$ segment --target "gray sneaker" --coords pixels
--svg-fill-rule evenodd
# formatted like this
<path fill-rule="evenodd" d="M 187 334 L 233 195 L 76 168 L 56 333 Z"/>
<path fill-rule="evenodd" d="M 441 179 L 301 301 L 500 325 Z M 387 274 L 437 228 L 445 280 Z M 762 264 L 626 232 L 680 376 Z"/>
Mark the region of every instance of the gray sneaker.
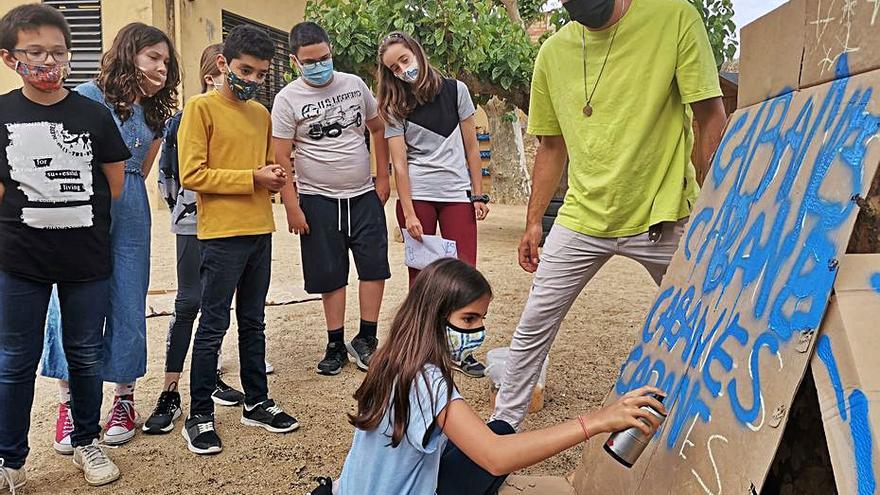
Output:
<path fill-rule="evenodd" d="M 90 486 L 102 486 L 116 481 L 120 476 L 120 472 L 118 468 L 106 454 L 102 445 L 101 446 L 96 438 L 91 445 L 76 447 L 73 456 L 73 462 L 79 469 L 83 471 L 85 479 Z"/>
<path fill-rule="evenodd" d="M 26 472 L 24 468 L 14 469 L 4 466 L 4 459 L 0 458 L 0 480 L 5 484 L 7 489 L 13 494 L 15 494 L 17 490 L 23 487 L 26 483 Z"/>
<path fill-rule="evenodd" d="M 474 358 L 473 355 L 469 355 L 460 362 L 453 362 L 453 369 L 461 372 L 467 376 L 474 378 L 481 378 L 485 376 L 486 372 L 486 366 L 481 363 Z"/>
<path fill-rule="evenodd" d="M 375 353 L 378 345 L 378 339 L 375 337 L 361 337 L 357 336 L 346 344 L 348 352 L 354 359 L 359 369 L 363 371 L 368 371 L 371 356 Z"/>

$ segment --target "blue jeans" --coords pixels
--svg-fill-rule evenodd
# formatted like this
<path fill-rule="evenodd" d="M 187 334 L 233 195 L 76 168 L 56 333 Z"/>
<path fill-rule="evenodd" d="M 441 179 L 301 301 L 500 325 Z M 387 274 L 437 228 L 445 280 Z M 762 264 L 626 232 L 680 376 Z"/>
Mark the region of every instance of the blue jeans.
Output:
<path fill-rule="evenodd" d="M 146 298 L 149 285 L 150 257 L 150 238 L 151 218 L 144 180 L 140 175 L 126 172 L 123 196 L 112 204 L 110 230 L 113 272 L 110 281 L 110 299 L 106 325 L 104 332 L 104 359 L 102 369 L 103 381 L 118 383 L 130 383 L 145 375 L 147 351 L 146 344 Z M 51 313 L 46 329 L 47 335 L 41 369 L 42 376 L 64 380 L 69 379 L 67 362 L 61 344 L 61 322 L 57 319 L 51 319 Z"/>
<path fill-rule="evenodd" d="M 240 365 L 240 378 L 244 391 L 246 404 L 255 405 L 268 399 L 268 388 L 265 369 L 265 302 L 269 287 L 271 272 L 271 234 L 252 236 L 244 236 L 201 241 L 201 272 L 202 300 L 201 315 L 193 344 L 190 381 L 191 405 L 190 416 L 213 414 L 214 406 L 211 395 L 215 388 L 218 354 L 224 336 L 230 325 L 230 310 L 234 296 L 238 330 Z"/>
<path fill-rule="evenodd" d="M 508 475 L 494 476 L 467 457 L 454 443 L 448 441 L 441 458 L 436 495 L 495 495 Z M 502 420 L 490 421 L 487 426 L 497 435 L 506 435 L 516 433 L 513 427 Z"/>
<path fill-rule="evenodd" d="M 0 271 L 0 455 L 6 466 L 15 469 L 22 467 L 29 452 L 28 437 L 36 371 L 43 347 L 43 333 L 52 285 L 17 277 Z M 102 359 L 102 333 L 109 294 L 109 279 L 80 283 L 59 283 L 60 317 L 65 327 L 62 345 L 68 360 L 70 373 L 71 409 L 74 427 L 71 437 L 73 447 L 87 445 L 100 435 L 99 419 L 102 396 L 101 365 Z"/>

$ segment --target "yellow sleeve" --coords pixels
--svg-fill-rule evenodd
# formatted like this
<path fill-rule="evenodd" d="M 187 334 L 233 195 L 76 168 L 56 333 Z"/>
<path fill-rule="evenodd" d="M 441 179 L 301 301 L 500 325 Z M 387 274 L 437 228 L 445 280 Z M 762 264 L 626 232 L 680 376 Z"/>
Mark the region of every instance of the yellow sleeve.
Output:
<path fill-rule="evenodd" d="M 276 163 L 274 150 L 273 139 L 273 125 L 270 118 L 268 127 L 267 146 L 267 153 L 265 165 L 272 165 Z"/>
<path fill-rule="evenodd" d="M 532 135 L 539 136 L 557 136 L 562 134 L 555 109 L 551 97 L 551 92 L 546 69 L 546 53 L 551 47 L 545 42 L 538 55 L 535 64 L 531 85 L 527 132 Z"/>
<path fill-rule="evenodd" d="M 198 193 L 213 194 L 237 195 L 254 194 L 253 170 L 234 170 L 217 168 L 208 163 L 209 130 L 211 121 L 204 104 L 198 99 L 194 99 L 185 106 L 178 136 L 178 154 L 181 182 L 184 188 Z"/>
<path fill-rule="evenodd" d="M 722 96 L 715 58 L 705 27 L 699 14 L 693 6 L 687 4 L 683 18 L 683 27 L 679 35 L 675 80 L 683 103 L 687 104 L 712 98 Z"/>

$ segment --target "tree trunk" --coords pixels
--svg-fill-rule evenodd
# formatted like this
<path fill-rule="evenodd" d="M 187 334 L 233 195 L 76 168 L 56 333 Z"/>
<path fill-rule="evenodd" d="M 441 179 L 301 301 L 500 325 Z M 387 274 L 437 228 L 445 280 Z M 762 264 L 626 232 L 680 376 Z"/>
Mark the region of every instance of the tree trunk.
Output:
<path fill-rule="evenodd" d="M 504 6 L 511 21 L 521 25 L 525 25 L 519 11 L 519 8 L 517 0 L 500 0 Z"/>
<path fill-rule="evenodd" d="M 484 107 L 488 117 L 491 135 L 492 155 L 490 165 L 490 169 L 492 176 L 492 187 L 491 194 L 494 201 L 505 204 L 516 204 L 521 205 L 527 203 L 531 186 L 529 173 L 525 161 L 525 154 L 521 126 L 518 118 L 511 120 L 507 116 L 515 109 L 497 98 L 492 98 Z"/>

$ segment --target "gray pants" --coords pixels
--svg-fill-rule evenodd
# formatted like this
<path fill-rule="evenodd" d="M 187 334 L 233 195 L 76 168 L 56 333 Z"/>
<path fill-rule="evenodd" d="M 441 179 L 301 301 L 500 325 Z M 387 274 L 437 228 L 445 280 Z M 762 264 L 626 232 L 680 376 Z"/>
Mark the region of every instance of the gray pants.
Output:
<path fill-rule="evenodd" d="M 502 420 L 518 428 L 524 418 L 543 363 L 557 334 L 560 324 L 584 287 L 607 261 L 614 255 L 626 256 L 642 264 L 659 286 L 681 238 L 687 218 L 675 223 L 664 223 L 659 241 L 653 243 L 647 232 L 636 236 L 617 238 L 600 238 L 578 233 L 556 224 L 552 228 L 545 242 L 532 288 L 519 323 L 511 342 L 505 378 L 496 399 L 496 407 L 491 420 Z"/>

